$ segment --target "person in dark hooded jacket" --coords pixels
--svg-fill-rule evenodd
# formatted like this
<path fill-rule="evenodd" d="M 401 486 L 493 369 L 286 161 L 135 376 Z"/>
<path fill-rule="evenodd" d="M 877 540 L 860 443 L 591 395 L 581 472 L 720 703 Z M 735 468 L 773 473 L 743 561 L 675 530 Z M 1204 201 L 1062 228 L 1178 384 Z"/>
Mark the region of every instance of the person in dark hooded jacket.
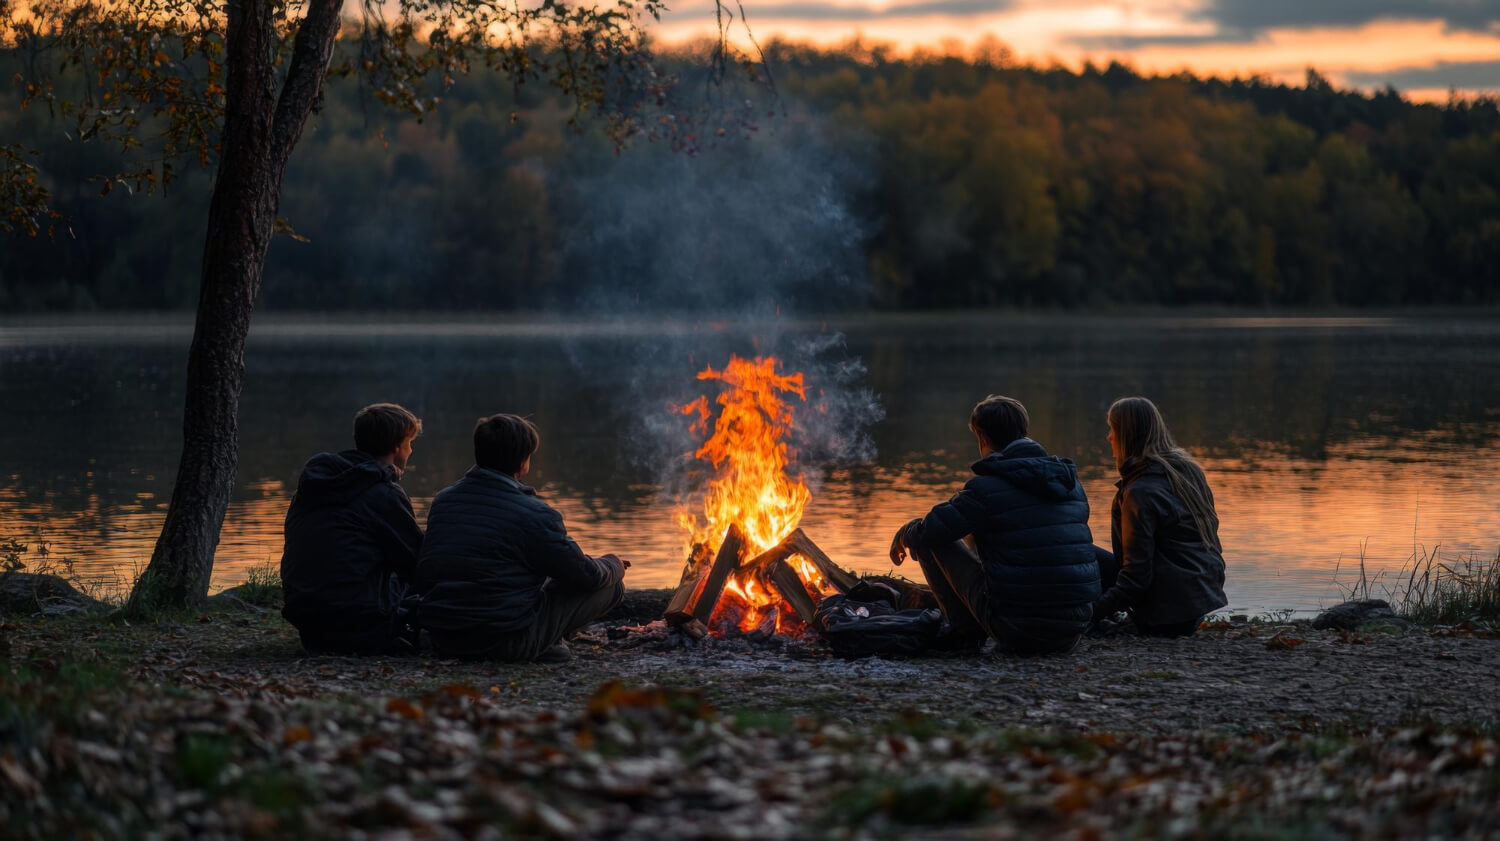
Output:
<path fill-rule="evenodd" d="M 341 653 L 392 653 L 411 650 L 399 606 L 412 580 L 423 535 L 408 497 L 399 482 L 422 424 L 411 412 L 396 404 L 374 404 L 359 411 L 354 422 L 356 449 L 314 455 L 304 467 L 286 517 L 281 574 L 285 596 L 284 617 L 298 629 L 304 647 L 310 651 Z"/>
<path fill-rule="evenodd" d="M 1112 554 L 1101 555 L 1101 573 L 1105 591 L 1094 607 L 1094 620 L 1101 624 L 1125 610 L 1143 634 L 1168 637 L 1192 635 L 1205 615 L 1228 604 L 1224 589 L 1226 568 L 1219 536 L 1214 499 L 1203 470 L 1187 452 L 1175 444 L 1157 407 L 1145 397 L 1126 397 L 1113 403 L 1106 416 L 1112 453 L 1121 477 L 1112 507 Z"/>
<path fill-rule="evenodd" d="M 909 551 L 919 562 L 951 628 L 947 643 L 956 649 L 978 648 L 988 634 L 1003 652 L 1026 655 L 1071 651 L 1087 627 L 1100 592 L 1099 570 L 1089 524 L 1089 504 L 1073 461 L 1050 455 L 1029 436 L 1029 418 L 1023 405 L 1010 397 L 990 396 L 975 407 L 969 421 L 982 457 L 971 467 L 976 474 L 954 498 L 902 527 L 892 541 L 891 560 L 899 565 Z M 962 539 L 972 537 L 973 550 Z"/>
<path fill-rule="evenodd" d="M 480 419 L 474 431 L 475 467 L 435 497 L 428 515 L 428 529 L 417 570 L 418 624 L 429 633 L 435 650 L 447 656 L 508 661 L 563 662 L 571 657 L 563 638 L 597 619 L 623 600 L 623 571 L 628 564 L 613 554 L 590 557 L 569 537 L 560 514 L 538 498 L 534 490 L 521 482 L 540 443 L 536 428 L 528 420 L 508 413 Z"/>

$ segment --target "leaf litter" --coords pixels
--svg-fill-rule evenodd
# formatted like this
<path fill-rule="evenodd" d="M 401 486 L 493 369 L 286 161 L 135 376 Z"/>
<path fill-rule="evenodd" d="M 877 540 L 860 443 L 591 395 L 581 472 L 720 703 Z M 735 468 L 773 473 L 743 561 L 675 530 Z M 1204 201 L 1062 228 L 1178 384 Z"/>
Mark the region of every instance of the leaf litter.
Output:
<path fill-rule="evenodd" d="M 112 627 L 98 622 L 26 621 L 7 629 L 9 656 L 0 662 L 0 822 L 7 838 L 496 838 L 753 839 L 925 837 L 1224 838 L 1313 837 L 1500 837 L 1500 757 L 1492 699 L 1500 653 L 1495 641 L 1456 634 L 1374 634 L 1355 640 L 1335 633 L 1229 626 L 1184 641 L 1090 640 L 1071 658 L 840 661 L 802 640 L 764 646 L 728 639 L 691 646 L 598 627 L 574 642 L 575 662 L 553 667 L 387 658 L 306 657 L 278 619 L 233 617 L 178 630 Z"/>

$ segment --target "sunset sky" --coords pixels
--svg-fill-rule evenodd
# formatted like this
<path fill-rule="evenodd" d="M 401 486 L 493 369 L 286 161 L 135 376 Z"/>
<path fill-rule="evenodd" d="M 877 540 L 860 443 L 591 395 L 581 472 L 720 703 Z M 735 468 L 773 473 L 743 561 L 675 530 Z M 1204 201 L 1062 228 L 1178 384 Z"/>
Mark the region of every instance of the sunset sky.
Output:
<path fill-rule="evenodd" d="M 761 41 L 773 35 L 823 44 L 837 44 L 855 37 L 905 47 L 968 48 L 985 39 L 997 39 L 1023 61 L 1078 63 L 1120 59 L 1145 72 L 1170 72 L 1187 69 L 1201 75 L 1262 75 L 1299 82 L 1310 65 L 1340 85 L 1371 89 L 1390 84 L 1417 99 L 1446 99 L 1450 87 L 1464 93 L 1500 92 L 1500 0 L 1138 0 L 1129 3 L 1100 0 L 744 0 L 751 26 Z M 712 0 L 681 0 L 664 19 L 661 33 L 670 40 L 712 30 Z"/>

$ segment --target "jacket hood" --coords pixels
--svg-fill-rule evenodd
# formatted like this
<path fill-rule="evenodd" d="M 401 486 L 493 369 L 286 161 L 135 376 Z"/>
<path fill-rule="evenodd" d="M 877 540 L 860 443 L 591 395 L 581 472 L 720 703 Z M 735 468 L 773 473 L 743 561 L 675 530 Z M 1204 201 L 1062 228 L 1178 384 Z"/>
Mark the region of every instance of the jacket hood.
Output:
<path fill-rule="evenodd" d="M 1071 460 L 1050 455 L 1036 442 L 1028 438 L 1021 438 L 1009 444 L 1001 451 L 990 455 L 974 463 L 971 468 L 975 474 L 998 477 L 1040 498 L 1064 500 L 1074 498 L 1078 484 L 1077 467 Z"/>
<path fill-rule="evenodd" d="M 338 453 L 320 453 L 312 457 L 304 467 L 298 483 L 297 495 L 310 504 L 339 504 L 346 503 L 380 482 L 396 479 L 394 468 L 379 462 L 373 457 L 359 450 L 348 450 Z"/>

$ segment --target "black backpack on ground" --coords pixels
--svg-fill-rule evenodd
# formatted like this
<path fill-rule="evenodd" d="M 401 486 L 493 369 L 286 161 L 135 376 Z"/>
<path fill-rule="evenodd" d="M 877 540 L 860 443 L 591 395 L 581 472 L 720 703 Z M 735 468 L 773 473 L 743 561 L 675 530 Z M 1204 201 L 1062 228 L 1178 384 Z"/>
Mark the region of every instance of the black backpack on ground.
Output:
<path fill-rule="evenodd" d="M 819 606 L 813 623 L 835 654 L 846 659 L 856 659 L 871 656 L 919 656 L 926 652 L 937 637 L 942 624 L 941 613 L 935 609 L 918 609 L 898 610 L 902 595 L 894 588 L 880 583 L 861 581 L 846 594 L 827 597 Z"/>

